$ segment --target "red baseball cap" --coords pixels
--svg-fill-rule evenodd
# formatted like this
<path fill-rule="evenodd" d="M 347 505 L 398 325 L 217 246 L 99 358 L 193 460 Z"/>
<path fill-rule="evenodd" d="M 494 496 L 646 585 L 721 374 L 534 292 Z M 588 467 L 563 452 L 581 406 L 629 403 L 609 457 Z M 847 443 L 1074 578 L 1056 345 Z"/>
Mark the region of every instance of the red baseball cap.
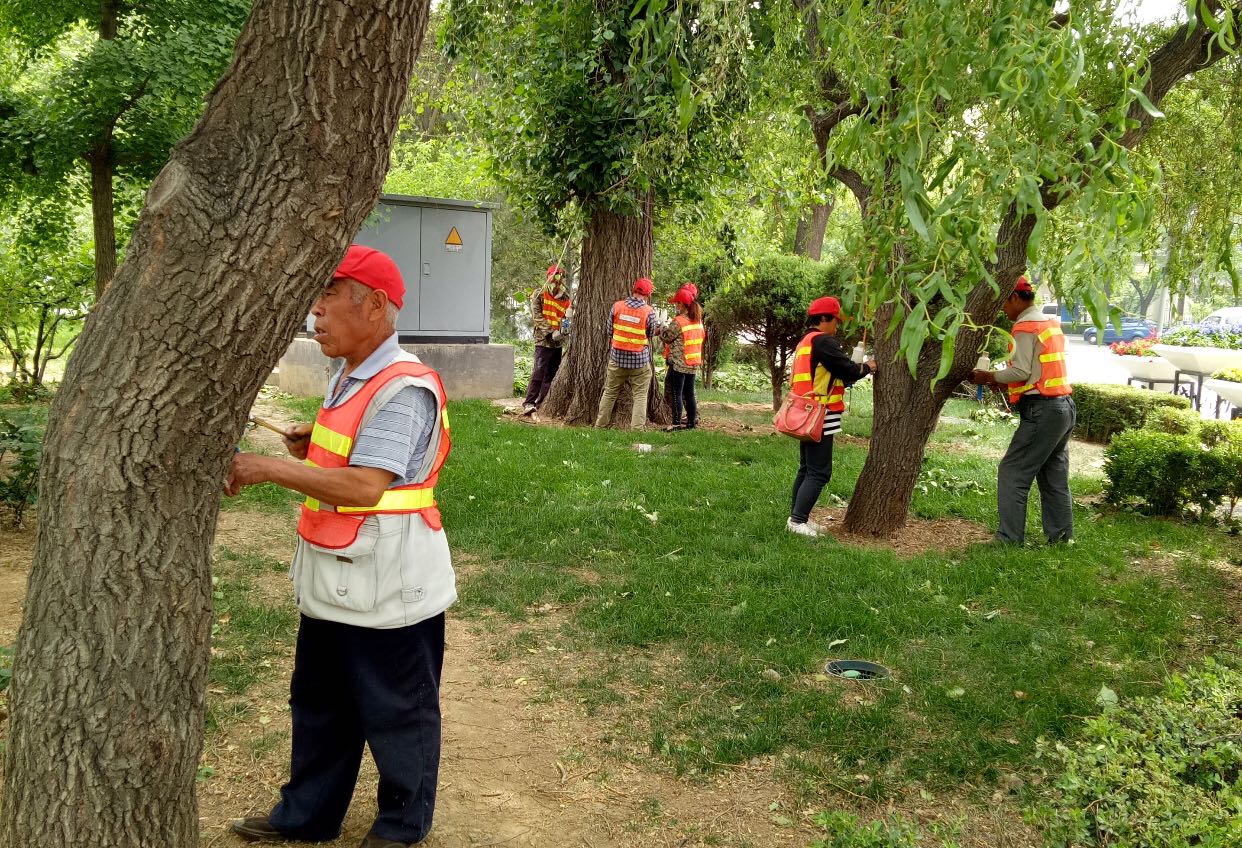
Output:
<path fill-rule="evenodd" d="M 818 298 L 811 303 L 807 311 L 808 316 L 827 315 L 839 318 L 841 317 L 840 313 L 841 307 L 838 299 L 830 296 L 826 296 Z"/>
<path fill-rule="evenodd" d="M 650 295 L 653 291 L 653 283 L 649 278 L 641 277 L 634 282 L 632 289 L 633 292 L 644 296 Z"/>
<path fill-rule="evenodd" d="M 550 280 L 554 275 L 559 274 L 563 274 L 563 272 L 559 265 L 554 263 L 547 270 L 547 279 Z"/>
<path fill-rule="evenodd" d="M 669 303 L 681 303 L 687 306 L 691 305 L 697 299 L 698 295 L 697 285 L 686 281 L 673 296 L 669 298 Z"/>
<path fill-rule="evenodd" d="M 332 280 L 350 279 L 374 290 L 383 291 L 398 309 L 402 308 L 405 291 L 405 284 L 396 263 L 387 255 L 373 248 L 361 245 L 353 244 L 349 248 L 344 258 L 332 276 Z"/>
<path fill-rule="evenodd" d="M 1014 292 L 1034 293 L 1034 290 L 1025 275 L 1023 275 L 1018 278 L 1014 287 Z"/>

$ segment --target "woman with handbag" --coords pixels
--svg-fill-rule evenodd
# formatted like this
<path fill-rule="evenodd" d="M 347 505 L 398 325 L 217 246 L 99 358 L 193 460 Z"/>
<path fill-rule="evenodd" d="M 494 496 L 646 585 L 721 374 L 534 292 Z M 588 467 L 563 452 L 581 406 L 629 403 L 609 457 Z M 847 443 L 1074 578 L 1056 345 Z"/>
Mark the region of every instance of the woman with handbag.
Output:
<path fill-rule="evenodd" d="M 845 388 L 857 381 L 877 371 L 874 358 L 859 365 L 850 360 L 835 337 L 840 325 L 840 301 L 834 297 L 819 297 L 808 308 L 810 330 L 797 345 L 792 367 L 791 390 L 793 394 L 812 397 L 826 407 L 822 432 L 818 440 L 800 441 L 800 463 L 793 487 L 791 513 L 785 528 L 796 534 L 814 537 L 824 531 L 823 526 L 810 520 L 810 513 L 831 476 L 833 436 L 841 430 L 841 419 L 845 409 Z"/>

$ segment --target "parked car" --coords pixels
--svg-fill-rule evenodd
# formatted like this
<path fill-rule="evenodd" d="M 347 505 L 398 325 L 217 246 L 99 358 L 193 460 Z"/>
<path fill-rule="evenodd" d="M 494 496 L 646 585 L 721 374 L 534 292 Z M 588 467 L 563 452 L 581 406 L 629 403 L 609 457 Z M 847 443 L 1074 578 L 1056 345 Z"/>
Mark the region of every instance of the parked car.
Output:
<path fill-rule="evenodd" d="M 1156 334 L 1156 328 L 1154 323 L 1140 318 L 1123 316 L 1121 320 L 1121 333 L 1118 334 L 1115 325 L 1110 321 L 1106 326 L 1104 332 L 1104 344 L 1110 344 L 1119 341 L 1131 341 L 1142 338 L 1153 338 Z M 1087 327 L 1083 334 L 1083 339 L 1088 343 L 1093 344 L 1097 343 L 1098 333 L 1097 327 Z"/>
<path fill-rule="evenodd" d="M 1227 307 L 1214 311 L 1207 316 L 1197 325 L 1203 329 L 1217 329 L 1223 327 L 1242 327 L 1242 307 Z"/>

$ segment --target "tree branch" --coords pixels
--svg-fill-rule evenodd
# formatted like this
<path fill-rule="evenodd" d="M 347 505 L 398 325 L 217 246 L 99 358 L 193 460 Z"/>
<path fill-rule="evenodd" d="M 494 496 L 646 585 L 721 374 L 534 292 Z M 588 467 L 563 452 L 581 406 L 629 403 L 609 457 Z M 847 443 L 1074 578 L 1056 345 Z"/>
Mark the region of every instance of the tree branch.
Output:
<path fill-rule="evenodd" d="M 861 210 L 865 213 L 871 192 L 859 173 L 849 168 L 842 166 L 835 166 L 828 172 L 831 177 L 850 189 L 857 199 Z"/>

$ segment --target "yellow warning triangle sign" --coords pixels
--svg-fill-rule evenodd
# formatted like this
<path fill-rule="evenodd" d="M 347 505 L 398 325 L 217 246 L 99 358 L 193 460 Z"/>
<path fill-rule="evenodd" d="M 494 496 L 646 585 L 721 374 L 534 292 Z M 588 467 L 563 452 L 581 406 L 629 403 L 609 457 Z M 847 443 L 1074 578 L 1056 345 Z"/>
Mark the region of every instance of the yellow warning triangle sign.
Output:
<path fill-rule="evenodd" d="M 463 243 L 461 238 L 455 226 L 451 228 L 451 230 L 446 239 L 445 245 L 452 245 L 461 246 Z"/>

